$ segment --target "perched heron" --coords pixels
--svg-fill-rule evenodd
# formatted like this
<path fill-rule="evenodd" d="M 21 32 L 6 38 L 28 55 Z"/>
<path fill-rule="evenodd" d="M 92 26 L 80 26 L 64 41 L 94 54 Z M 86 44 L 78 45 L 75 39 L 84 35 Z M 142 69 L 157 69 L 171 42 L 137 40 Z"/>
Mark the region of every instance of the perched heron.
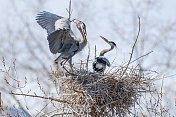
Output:
<path fill-rule="evenodd" d="M 61 65 L 64 65 L 68 60 L 71 68 L 72 70 L 72 57 L 86 46 L 87 42 L 87 37 L 86 28 L 85 24 L 81 21 L 75 19 L 71 21 L 70 20 L 69 18 L 65 18 L 49 12 L 44 11 L 37 14 L 37 15 L 36 19 L 38 24 L 43 28 L 46 29 L 47 33 L 48 34 L 47 39 L 49 43 L 49 46 L 51 53 L 56 54 L 56 53 L 60 53 L 56 60 L 55 58 L 55 63 L 57 63 L 61 61 L 62 59 Z M 70 23 L 73 22 L 77 25 L 76 26 L 82 35 L 82 39 L 79 39 L 75 36 L 70 27 Z"/>
<path fill-rule="evenodd" d="M 104 57 L 104 54 L 110 51 L 115 47 L 116 47 L 116 44 L 112 41 L 110 41 L 102 36 L 100 36 L 101 38 L 111 46 L 111 48 L 102 50 L 100 53 L 100 56 L 98 57 L 96 57 L 96 61 L 94 62 L 93 63 L 93 67 L 94 71 L 99 72 L 104 72 L 104 71 L 106 68 L 106 66 L 110 67 L 110 63 L 108 59 Z"/>

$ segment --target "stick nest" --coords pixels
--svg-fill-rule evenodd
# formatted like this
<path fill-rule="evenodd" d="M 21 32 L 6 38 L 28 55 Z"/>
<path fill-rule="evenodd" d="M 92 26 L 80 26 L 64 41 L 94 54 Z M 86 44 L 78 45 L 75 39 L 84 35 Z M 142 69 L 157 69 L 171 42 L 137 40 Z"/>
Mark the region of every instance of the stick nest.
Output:
<path fill-rule="evenodd" d="M 70 103 L 63 105 L 68 107 L 67 112 L 71 110 L 75 115 L 76 116 L 82 116 L 89 115 L 94 117 L 97 116 L 124 116 L 130 113 L 131 113 L 130 109 L 138 100 L 141 96 L 143 92 L 150 92 L 150 89 L 152 85 L 152 79 L 139 70 L 131 68 L 128 68 L 124 74 L 123 72 L 125 68 L 121 67 L 119 67 L 111 73 L 107 73 L 103 74 L 90 72 L 84 69 L 77 69 L 74 71 L 77 76 L 67 76 L 67 78 L 63 78 L 59 77 L 60 75 L 57 76 L 57 77 L 62 85 L 59 86 L 59 92 L 61 95 L 61 99 L 66 101 Z"/>

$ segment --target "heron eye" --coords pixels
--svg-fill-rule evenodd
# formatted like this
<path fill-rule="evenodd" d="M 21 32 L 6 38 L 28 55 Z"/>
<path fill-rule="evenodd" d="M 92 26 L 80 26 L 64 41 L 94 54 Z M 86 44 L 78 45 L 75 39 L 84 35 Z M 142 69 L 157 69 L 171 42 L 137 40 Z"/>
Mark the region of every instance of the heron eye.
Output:
<path fill-rule="evenodd" d="M 115 46 L 117 45 L 113 42 L 110 42 Z"/>

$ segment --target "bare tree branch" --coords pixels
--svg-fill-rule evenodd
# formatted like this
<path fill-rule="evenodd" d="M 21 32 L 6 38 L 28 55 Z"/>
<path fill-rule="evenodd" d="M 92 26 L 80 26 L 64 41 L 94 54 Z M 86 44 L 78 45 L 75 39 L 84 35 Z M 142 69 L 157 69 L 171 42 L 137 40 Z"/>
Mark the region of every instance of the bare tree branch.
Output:
<path fill-rule="evenodd" d="M 120 77 L 121 79 L 126 72 L 131 61 L 135 47 L 136 44 L 139 37 L 140 31 L 140 17 L 138 16 L 139 23 L 138 21 L 139 24 L 138 31 L 138 32 L 137 36 L 133 45 L 131 53 L 130 52 L 130 57 L 125 69 Z"/>
<path fill-rule="evenodd" d="M 51 97 L 47 97 L 35 95 L 25 94 L 15 93 L 12 92 L 8 94 L 18 95 L 32 97 L 44 99 L 47 99 L 53 101 L 64 103 L 70 104 L 70 102 L 63 100 L 58 99 Z"/>
<path fill-rule="evenodd" d="M 69 2 L 69 9 L 66 9 L 69 15 L 69 20 L 70 22 L 72 12 L 71 9 L 71 0 Z"/>
<path fill-rule="evenodd" d="M 146 56 L 152 53 L 154 51 L 152 51 L 148 52 L 148 53 L 141 56 L 134 60 L 130 62 L 130 64 Z"/>

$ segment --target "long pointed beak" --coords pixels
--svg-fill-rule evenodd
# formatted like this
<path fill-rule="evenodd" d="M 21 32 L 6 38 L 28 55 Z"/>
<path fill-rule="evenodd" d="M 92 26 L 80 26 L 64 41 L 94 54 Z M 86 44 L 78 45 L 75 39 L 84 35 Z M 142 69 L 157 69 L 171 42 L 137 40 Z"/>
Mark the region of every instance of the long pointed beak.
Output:
<path fill-rule="evenodd" d="M 83 31 L 83 35 L 85 40 L 87 40 L 87 33 Z"/>
<path fill-rule="evenodd" d="M 108 39 L 107 39 L 102 36 L 100 36 L 102 39 L 108 43 L 109 42 Z"/>

